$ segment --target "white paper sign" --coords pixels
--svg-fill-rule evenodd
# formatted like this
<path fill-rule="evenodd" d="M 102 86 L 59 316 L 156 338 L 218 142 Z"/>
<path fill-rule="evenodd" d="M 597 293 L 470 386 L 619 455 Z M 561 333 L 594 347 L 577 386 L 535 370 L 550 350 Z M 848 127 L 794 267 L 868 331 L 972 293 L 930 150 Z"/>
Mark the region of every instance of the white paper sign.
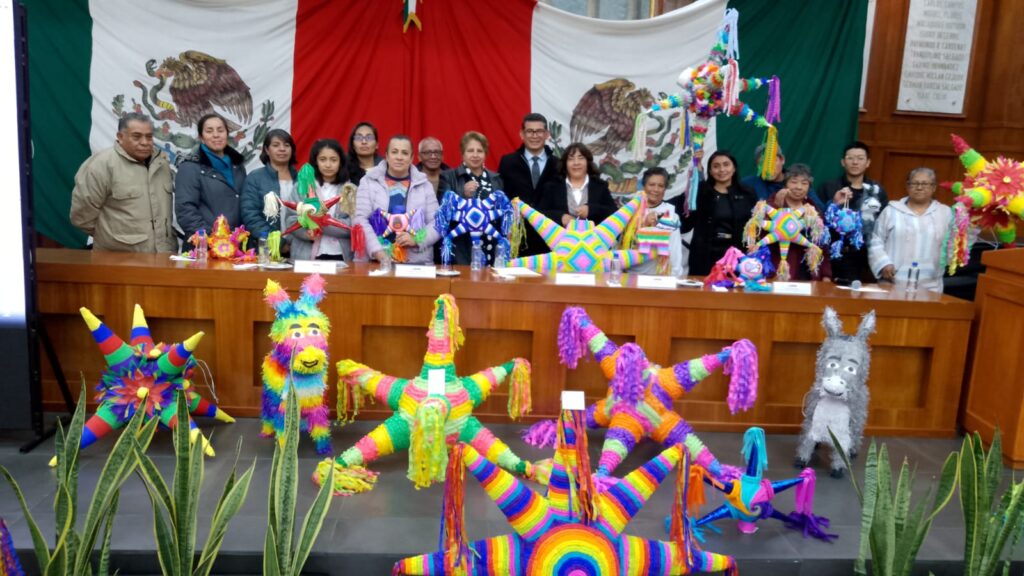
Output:
<path fill-rule="evenodd" d="M 441 396 L 445 395 L 446 387 L 446 373 L 444 369 L 430 369 L 428 373 L 427 392 L 429 396 Z"/>
<path fill-rule="evenodd" d="M 556 285 L 590 286 L 596 286 L 596 278 L 594 274 L 582 273 L 563 273 L 556 273 L 555 280 Z"/>
<path fill-rule="evenodd" d="M 637 288 L 659 289 L 665 289 L 674 290 L 677 285 L 676 277 L 670 276 L 646 275 L 638 275 L 636 285 Z"/>
<path fill-rule="evenodd" d="M 812 285 L 808 282 L 774 282 L 772 285 L 772 291 L 777 294 L 800 295 L 812 295 Z"/>
<path fill-rule="evenodd" d="M 563 410 L 586 410 L 584 392 L 582 391 L 562 391 L 561 396 L 561 406 Z"/>
<path fill-rule="evenodd" d="M 962 114 L 974 36 L 977 0 L 910 0 L 897 109 L 903 111 Z"/>
<path fill-rule="evenodd" d="M 499 274 L 507 276 L 530 277 L 538 277 L 543 276 L 539 273 L 524 267 L 494 267 L 493 269 Z"/>
<path fill-rule="evenodd" d="M 395 277 L 412 278 L 428 278 L 432 279 L 437 277 L 436 267 L 432 265 L 411 265 L 401 264 L 395 266 Z"/>
<path fill-rule="evenodd" d="M 293 264 L 293 268 L 296 273 L 311 274 L 311 273 L 326 274 L 336 274 L 337 270 L 337 262 L 328 260 L 296 260 Z"/>

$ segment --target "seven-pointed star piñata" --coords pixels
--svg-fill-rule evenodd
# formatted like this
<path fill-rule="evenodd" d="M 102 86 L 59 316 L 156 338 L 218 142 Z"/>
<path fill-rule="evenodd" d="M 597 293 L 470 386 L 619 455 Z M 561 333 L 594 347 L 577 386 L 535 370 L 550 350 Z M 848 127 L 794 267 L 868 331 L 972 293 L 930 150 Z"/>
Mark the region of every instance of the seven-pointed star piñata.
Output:
<path fill-rule="evenodd" d="M 370 395 L 389 406 L 395 413 L 334 460 L 327 459 L 318 466 L 314 481 L 319 483 L 333 464 L 336 468 L 335 494 L 349 494 L 370 489 L 369 483 L 356 490 L 347 481 L 349 468 L 364 466 L 379 458 L 401 450 L 409 450 L 409 478 L 420 488 L 443 479 L 450 446 L 459 441 L 468 443 L 503 468 L 531 479 L 546 480 L 546 468 L 523 460 L 471 414 L 508 376 L 512 376 L 508 413 L 515 419 L 530 411 L 529 382 L 529 363 L 521 357 L 462 378 L 457 375 L 454 360 L 455 351 L 464 341 L 454 297 L 446 293 L 437 298 L 427 333 L 428 345 L 420 375 L 410 380 L 388 375 L 351 360 L 338 362 L 339 386 L 339 418 L 358 407 L 362 394 Z M 443 394 L 430 394 L 430 381 L 434 381 Z"/>
<path fill-rule="evenodd" d="M 146 419 L 158 418 L 163 425 L 172 429 L 177 426 L 177 391 L 184 390 L 190 414 L 210 417 L 229 423 L 235 420 L 194 391 L 190 379 L 194 364 L 193 353 L 204 333 L 199 332 L 181 343 L 170 345 L 154 343 L 142 309 L 135 305 L 130 345 L 126 343 L 85 307 L 80 312 L 105 358 L 108 367 L 101 376 L 95 400 L 100 403 L 95 414 L 85 422 L 80 447 L 84 449 L 108 433 L 125 425 L 137 410 L 144 410 Z M 188 424 L 193 442 L 200 437 L 207 455 L 213 456 L 215 452 L 190 418 Z M 50 466 L 57 464 L 55 457 Z"/>
<path fill-rule="evenodd" d="M 638 196 L 620 208 L 598 225 L 583 219 L 573 220 L 568 228 L 564 228 L 535 209 L 517 199 L 513 201 L 513 206 L 528 223 L 533 226 L 551 249 L 549 253 L 513 259 L 507 263 L 511 267 L 523 267 L 542 272 L 558 271 L 565 272 L 596 272 L 608 270 L 611 260 L 616 259 L 620 261 L 624 270 L 649 259 L 649 255 L 641 254 L 639 250 L 613 250 L 619 237 L 641 205 L 642 198 Z"/>
<path fill-rule="evenodd" d="M 533 491 L 524 483 L 494 465 L 469 446 L 454 449 L 446 485 L 444 513 L 441 532 L 442 550 L 398 561 L 392 573 L 417 575 L 458 574 L 489 575 L 626 576 L 674 575 L 710 572 L 738 573 L 732 557 L 700 550 L 691 536 L 685 510 L 690 503 L 699 505 L 702 487 L 699 481 L 690 483 L 691 469 L 680 445 L 674 445 L 603 492 L 597 493 L 591 474 L 582 412 L 564 412 L 559 419 L 557 448 L 546 498 Z M 507 518 L 515 532 L 467 544 L 462 525 L 462 466 L 463 462 Z M 624 529 L 682 458 L 683 467 L 678 475 L 673 510 L 676 521 L 670 542 L 623 534 Z"/>

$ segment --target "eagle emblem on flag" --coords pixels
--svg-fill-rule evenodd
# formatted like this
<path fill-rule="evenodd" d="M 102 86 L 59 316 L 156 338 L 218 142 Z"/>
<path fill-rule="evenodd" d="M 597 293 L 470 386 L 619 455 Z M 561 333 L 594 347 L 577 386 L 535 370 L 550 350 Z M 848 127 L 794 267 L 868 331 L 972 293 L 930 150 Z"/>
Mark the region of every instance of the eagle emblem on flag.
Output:
<path fill-rule="evenodd" d="M 179 153 L 193 149 L 198 143 L 195 133 L 195 126 L 203 115 L 215 112 L 226 118 L 230 144 L 244 156 L 247 162 L 255 157 L 273 119 L 274 102 L 268 99 L 261 104 L 259 116 L 253 125 L 254 108 L 250 87 L 227 61 L 197 50 L 187 50 L 176 56 L 167 57 L 159 65 L 154 58 L 145 63 L 146 80 L 133 80 L 132 85 L 139 90 L 138 98 L 131 97 L 130 104 L 126 106 L 124 93 L 116 95 L 111 103 L 113 113 L 119 118 L 130 112 L 147 114 L 153 119 L 155 144 L 175 161 Z"/>

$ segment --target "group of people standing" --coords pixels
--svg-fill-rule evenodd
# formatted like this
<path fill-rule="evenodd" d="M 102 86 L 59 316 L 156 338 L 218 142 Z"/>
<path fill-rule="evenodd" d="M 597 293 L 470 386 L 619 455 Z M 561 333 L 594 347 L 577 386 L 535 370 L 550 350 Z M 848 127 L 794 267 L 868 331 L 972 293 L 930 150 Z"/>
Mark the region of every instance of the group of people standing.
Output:
<path fill-rule="evenodd" d="M 547 119 L 533 112 L 522 119 L 520 134 L 523 145 L 502 157 L 496 172 L 484 166 L 490 145 L 485 135 L 471 130 L 460 139 L 461 161 L 453 168 L 445 164 L 443 146 L 437 138 L 425 137 L 416 148 L 419 164 L 414 164 L 414 143 L 405 135 L 392 136 L 381 149 L 378 131 L 369 121 L 356 124 L 349 137 L 347 150 L 334 138 L 314 141 L 309 156 L 320 201 L 341 197 L 330 216 L 362 229 L 368 257 L 377 261 L 389 257 L 370 224 L 372 214 L 415 215 L 428 226 L 396 230 L 391 241 L 402 249 L 409 263 L 436 262 L 439 235 L 433 225 L 440 201 L 449 190 L 463 197 L 485 199 L 499 189 L 510 198 L 518 197 L 564 227 L 577 218 L 600 223 L 618 208 L 586 144 L 572 143 L 556 156 L 550 145 Z M 663 168 L 654 167 L 641 178 L 647 200 L 641 226 L 665 228 L 671 235 L 671 274 L 706 275 L 730 246 L 742 249 L 743 228 L 759 199 L 777 208 L 813 205 L 822 213 L 830 202 L 862 212 L 866 247 L 844 247 L 843 258 L 812 273 L 802 263 L 802 247 L 789 250 L 790 268 L 797 279 L 856 280 L 870 272 L 882 280 L 896 279 L 912 261 L 918 263 L 922 283 L 942 280 L 937 258 L 952 211 L 934 200 L 935 174 L 927 168 L 912 171 L 907 182 L 908 197 L 890 204 L 883 188 L 866 176 L 870 160 L 868 146 L 858 141 L 847 146 L 840 161 L 845 176 L 814 191 L 811 170 L 804 164 L 787 165 L 779 148 L 774 177 L 741 179 L 736 158 L 726 151 L 716 151 L 706 161 L 707 176 L 697 189 L 695 210 L 683 205 L 681 196 L 665 200 L 671 177 Z M 159 252 L 177 251 L 173 214 L 186 240 L 199 230 L 211 230 L 216 217 L 223 214 L 232 228 L 242 224 L 256 237 L 289 227 L 298 219 L 294 210 L 282 209 L 276 199 L 297 201 L 296 143 L 285 130 L 271 130 L 263 140 L 260 158 L 265 166 L 246 174 L 243 157 L 230 145 L 227 120 L 216 114 L 207 114 L 198 121 L 199 145 L 179 162 L 174 180 L 167 155 L 153 146 L 153 125 L 144 114 L 127 114 L 120 120 L 115 147 L 95 153 L 79 168 L 72 197 L 71 222 L 92 237 L 95 249 Z M 353 260 L 349 230 L 330 227 L 315 236 L 301 228 L 283 239 L 281 252 L 295 259 Z M 519 254 L 530 255 L 549 251 L 541 237 L 529 227 Z M 454 263 L 468 265 L 471 252 L 467 238 L 454 243 Z M 636 272 L 653 273 L 653 263 L 644 263 Z M 490 260 L 494 247 L 484 247 Z"/>

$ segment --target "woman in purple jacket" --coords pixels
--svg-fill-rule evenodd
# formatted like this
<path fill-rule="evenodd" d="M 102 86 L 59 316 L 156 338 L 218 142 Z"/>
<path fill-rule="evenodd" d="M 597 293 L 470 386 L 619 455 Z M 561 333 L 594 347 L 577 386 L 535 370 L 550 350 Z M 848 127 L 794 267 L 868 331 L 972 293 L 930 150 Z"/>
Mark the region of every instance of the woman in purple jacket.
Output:
<path fill-rule="evenodd" d="M 438 204 L 434 189 L 425 175 L 412 165 L 412 142 L 408 136 L 400 135 L 389 139 L 384 160 L 366 173 L 360 181 L 357 196 L 354 224 L 362 227 L 366 240 L 367 254 L 373 259 L 379 261 L 387 254 L 401 253 L 405 256 L 396 260 L 417 264 L 428 264 L 433 262 L 433 246 L 440 237 L 433 226 Z M 383 218 L 394 223 L 390 229 L 379 236 L 371 224 L 371 219 L 379 223 Z"/>

